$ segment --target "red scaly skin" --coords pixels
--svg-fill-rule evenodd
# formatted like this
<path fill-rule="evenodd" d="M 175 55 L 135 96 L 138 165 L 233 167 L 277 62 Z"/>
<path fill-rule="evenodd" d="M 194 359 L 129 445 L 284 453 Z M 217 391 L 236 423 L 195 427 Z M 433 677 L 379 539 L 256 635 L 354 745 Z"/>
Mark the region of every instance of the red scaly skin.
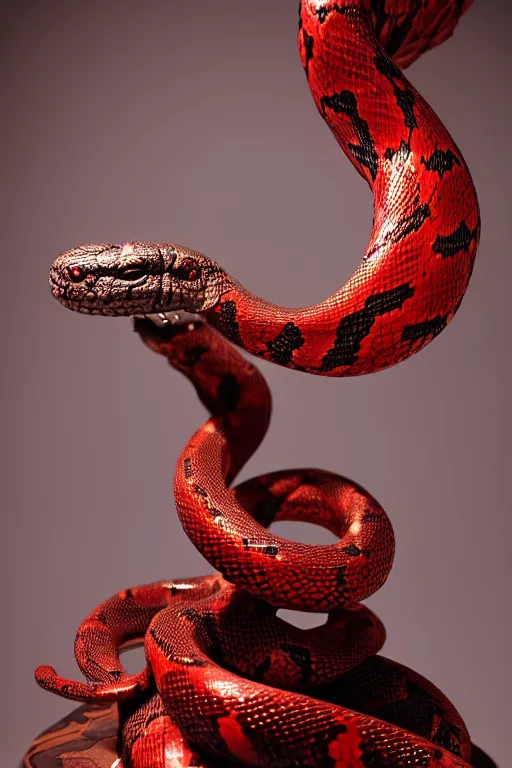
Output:
<path fill-rule="evenodd" d="M 78 631 L 75 652 L 87 684 L 62 679 L 48 666 L 35 673 L 42 686 L 69 698 L 95 702 L 118 701 L 120 735 L 116 751 L 126 768 L 243 764 L 257 766 L 415 766 L 467 768 L 471 746 L 465 726 L 452 704 L 430 683 L 409 669 L 375 655 L 385 639 L 381 622 L 357 602 L 381 587 L 391 567 L 394 545 L 391 526 L 379 503 L 354 482 L 319 470 L 293 470 L 256 478 L 231 491 L 229 484 L 264 436 L 270 415 L 270 397 L 262 376 L 213 330 L 255 355 L 288 367 L 334 377 L 379 371 L 414 354 L 444 329 L 459 307 L 471 275 L 480 229 L 477 199 L 466 164 L 445 128 L 398 68 L 449 37 L 470 1 L 402 0 L 302 0 L 298 46 L 315 103 L 346 155 L 374 191 L 374 227 L 363 262 L 348 283 L 320 305 L 295 310 L 273 305 L 249 293 L 206 256 L 179 246 L 136 242 L 119 246 L 96 244 L 73 249 L 55 260 L 51 274 L 52 291 L 66 306 L 85 313 L 135 315 L 183 310 L 200 314 L 211 324 L 159 330 L 148 321 L 136 321 L 144 341 L 190 378 L 213 417 L 193 435 L 176 465 L 175 494 L 179 516 L 190 539 L 223 576 L 141 587 L 118 594 L 87 617 Z M 288 541 L 267 531 L 272 520 L 300 519 L 319 523 L 341 537 L 337 545 L 314 547 Z M 299 631 L 274 616 L 278 607 L 330 612 L 327 626 L 308 632 Z M 144 640 L 148 666 L 138 675 L 127 675 L 119 661 L 119 650 Z"/>
<path fill-rule="evenodd" d="M 396 364 L 420 350 L 444 329 L 459 308 L 471 274 L 481 229 L 476 193 L 464 159 L 443 124 L 381 47 L 382 42 L 398 61 L 409 63 L 427 48 L 448 37 L 469 1 L 373 0 L 304 0 L 301 6 L 299 45 L 302 61 L 316 105 L 346 155 L 374 192 L 374 225 L 364 259 L 349 281 L 325 301 L 307 308 L 293 309 L 274 305 L 250 293 L 207 256 L 181 246 L 162 243 L 89 244 L 69 250 L 55 260 L 49 277 L 54 295 L 69 308 L 88 314 L 139 315 L 181 310 L 202 314 L 232 342 L 257 356 L 294 369 L 327 376 L 349 376 L 374 372 Z M 311 253 L 312 264 L 322 257 Z"/>
<path fill-rule="evenodd" d="M 364 259 L 350 280 L 327 300 L 313 307 L 292 310 L 264 302 L 237 285 L 226 291 L 208 318 L 229 338 L 260 357 L 294 368 L 323 375 L 342 376 L 370 373 L 400 362 L 422 348 L 445 328 L 460 305 L 471 274 L 480 232 L 479 210 L 473 183 L 461 154 L 439 119 L 377 43 L 365 5 L 380 9 L 379 17 L 383 19 L 382 3 L 330 2 L 303 0 L 299 39 L 301 57 L 315 103 L 346 155 L 374 192 L 374 225 Z M 426 3 L 384 3 L 403 10 L 403 16 L 417 12 L 411 21 L 420 24 L 426 14 L 438 20 L 441 14 L 455 22 L 455 14 L 464 9 L 460 2 Z M 422 52 L 413 46 L 402 54 L 407 64 Z M 380 36 L 382 42 L 393 35 L 385 23 Z M 428 47 L 428 37 L 421 42 L 421 48 Z M 312 254 L 312 260 L 321 260 L 321 254 Z"/>
<path fill-rule="evenodd" d="M 400 765 L 399 759 L 417 759 L 409 765 L 465 766 L 470 748 L 469 736 L 458 713 L 436 688 L 410 670 L 375 656 L 384 643 L 385 631 L 377 617 L 354 601 L 383 582 L 393 559 L 393 538 L 389 521 L 376 501 L 353 482 L 319 470 L 287 470 L 248 480 L 231 492 L 226 485 L 261 440 L 269 422 L 270 396 L 261 374 L 211 327 L 198 323 L 185 327 L 157 329 L 150 321 L 138 321 L 135 326 L 148 346 L 189 377 L 213 416 L 191 439 L 177 465 L 175 483 L 178 510 L 193 541 L 213 564 L 221 563 L 239 589 L 217 575 L 179 582 L 164 582 L 122 591 L 92 612 L 79 628 L 75 645 L 76 661 L 90 683 L 82 684 L 60 678 L 47 666 L 35 673 L 41 686 L 70 698 L 96 702 L 119 701 L 121 717 L 119 752 L 125 766 L 167 768 L 171 765 L 228 765 L 230 760 L 247 765 L 364 765 L 367 759 L 379 760 L 378 765 Z M 266 528 L 273 520 L 313 521 L 340 535 L 340 544 L 310 548 L 270 534 Z M 275 617 L 276 607 L 330 610 L 328 625 L 304 632 Z M 139 675 L 127 675 L 119 660 L 119 650 L 144 639 L 148 666 Z M 460 760 L 442 749 L 442 745 L 462 755 Z M 247 434 L 251 440 L 243 447 L 240 438 Z M 415 727 L 421 735 L 410 734 L 406 726 Z M 223 438 L 212 445 L 212 434 Z M 220 471 L 201 472 L 204 466 Z"/>

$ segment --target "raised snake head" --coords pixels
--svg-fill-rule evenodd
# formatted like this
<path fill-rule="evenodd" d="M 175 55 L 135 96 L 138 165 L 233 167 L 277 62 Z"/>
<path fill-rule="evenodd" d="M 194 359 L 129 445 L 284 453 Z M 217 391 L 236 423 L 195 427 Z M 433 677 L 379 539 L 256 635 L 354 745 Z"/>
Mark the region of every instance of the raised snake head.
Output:
<path fill-rule="evenodd" d="M 204 312 L 215 305 L 223 291 L 224 273 L 217 265 L 202 254 L 181 246 L 161 243 L 132 242 L 119 245 L 100 243 L 88 244 L 66 251 L 55 260 L 50 270 L 50 284 L 53 295 L 66 307 L 82 313 L 115 316 L 154 315 L 178 310 L 190 313 Z"/>

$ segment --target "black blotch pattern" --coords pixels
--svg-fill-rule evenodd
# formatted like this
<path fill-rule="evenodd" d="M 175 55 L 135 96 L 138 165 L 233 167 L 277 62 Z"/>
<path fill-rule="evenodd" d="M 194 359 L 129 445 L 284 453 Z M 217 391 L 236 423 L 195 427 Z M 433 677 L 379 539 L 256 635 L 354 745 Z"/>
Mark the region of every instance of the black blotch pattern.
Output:
<path fill-rule="evenodd" d="M 271 666 L 271 661 L 270 657 L 266 657 L 263 662 L 257 665 L 252 676 L 255 681 L 262 681 L 265 675 L 269 670 Z"/>
<path fill-rule="evenodd" d="M 207 499 L 208 495 L 208 494 L 206 490 L 201 487 L 200 485 L 196 484 L 194 487 L 195 492 L 199 495 Z"/>
<path fill-rule="evenodd" d="M 404 117 L 404 123 L 409 132 L 409 145 L 411 134 L 413 129 L 418 127 L 414 111 L 414 107 L 416 100 L 414 92 L 406 86 L 400 87 L 396 81 L 403 83 L 403 76 L 400 70 L 383 51 L 379 51 L 374 60 L 377 70 L 387 78 L 392 85 L 397 105 L 402 112 Z"/>
<path fill-rule="evenodd" d="M 163 652 L 167 658 L 183 666 L 192 666 L 203 667 L 208 665 L 207 661 L 196 657 L 190 656 L 185 657 L 176 655 L 173 646 L 164 638 L 159 635 L 154 628 L 150 628 L 149 632 L 155 643 Z"/>
<path fill-rule="evenodd" d="M 227 373 L 223 375 L 221 380 L 217 389 L 217 400 L 222 412 L 225 413 L 230 413 L 236 408 L 240 400 L 241 391 L 240 386 L 235 375 Z"/>
<path fill-rule="evenodd" d="M 418 127 L 414 111 L 414 107 L 416 98 L 413 92 L 409 89 L 402 89 L 395 85 L 394 88 L 397 106 L 400 108 L 404 116 L 404 123 L 411 133 L 413 129 Z"/>
<path fill-rule="evenodd" d="M 406 141 L 402 139 L 399 148 L 396 150 L 392 148 L 387 148 L 384 154 L 385 160 L 392 160 L 396 158 L 402 162 L 408 159 L 411 151 L 411 149 L 409 145 Z"/>
<path fill-rule="evenodd" d="M 330 13 L 335 12 L 341 15 L 363 18 L 365 17 L 360 7 L 355 5 L 351 6 L 347 5 L 342 6 L 335 4 L 329 7 L 325 6 L 319 7 L 316 11 L 317 18 L 321 24 L 324 23 L 329 14 Z"/>
<path fill-rule="evenodd" d="M 380 517 L 380 513 L 370 508 L 367 508 L 363 514 L 363 522 L 370 522 L 374 521 Z"/>
<path fill-rule="evenodd" d="M 449 149 L 445 151 L 445 150 L 436 149 L 428 159 L 422 157 L 421 162 L 426 168 L 429 171 L 437 172 L 442 180 L 445 172 L 452 170 L 455 164 L 461 167 L 461 163 L 458 157 Z"/>
<path fill-rule="evenodd" d="M 219 310 L 219 323 L 220 329 L 224 336 L 237 345 L 243 346 L 239 326 L 237 319 L 237 309 L 235 301 L 231 300 L 221 303 Z"/>
<path fill-rule="evenodd" d="M 195 620 L 201 617 L 199 613 L 198 613 L 197 609 L 191 606 L 183 608 L 180 612 L 180 616 L 185 617 L 191 620 Z"/>
<path fill-rule="evenodd" d="M 184 350 L 184 356 L 185 354 L 183 361 L 181 361 L 183 366 L 192 368 L 201 358 L 208 351 L 209 347 L 195 347 Z"/>
<path fill-rule="evenodd" d="M 260 586 L 262 585 L 266 585 L 268 581 L 267 574 L 263 568 L 257 568 L 252 570 L 252 573 L 255 583 Z"/>
<path fill-rule="evenodd" d="M 410 215 L 405 217 L 399 221 L 394 229 L 386 236 L 385 240 L 397 243 L 412 233 L 417 232 L 431 215 L 430 207 L 427 202 L 419 205 Z"/>
<path fill-rule="evenodd" d="M 306 648 L 298 646 L 291 645 L 283 647 L 283 651 L 288 654 L 293 663 L 297 665 L 301 672 L 302 681 L 306 683 L 311 679 L 313 669 L 311 655 L 310 651 Z M 264 677 L 271 667 L 271 657 L 266 657 L 255 669 L 252 678 L 258 681 L 262 681 Z"/>
<path fill-rule="evenodd" d="M 192 476 L 192 472 L 191 459 L 189 458 L 185 458 L 184 463 L 184 474 L 186 479 L 188 479 Z"/>
<path fill-rule="evenodd" d="M 263 546 L 257 541 L 246 538 L 242 538 L 242 542 L 245 550 L 248 551 L 252 549 L 256 549 L 266 555 L 272 558 L 276 557 L 279 551 L 278 547 L 274 545 L 267 545 Z"/>
<path fill-rule="evenodd" d="M 335 579 L 336 583 L 336 587 L 343 593 L 345 592 L 347 586 L 346 573 L 346 566 L 342 565 L 337 570 Z"/>
<path fill-rule="evenodd" d="M 434 338 L 436 336 L 447 326 L 447 316 L 442 316 L 438 314 L 435 318 L 423 321 L 416 324 L 405 326 L 402 333 L 401 341 L 406 341 L 415 342 L 419 340 L 425 340 L 430 337 Z"/>
<path fill-rule="evenodd" d="M 208 510 L 211 516 L 214 520 L 224 517 L 224 513 L 220 510 L 212 506 L 209 506 Z"/>
<path fill-rule="evenodd" d="M 330 109 L 339 114 L 345 114 L 351 121 L 356 135 L 360 143 L 359 145 L 348 143 L 348 149 L 359 164 L 367 168 L 374 182 L 376 178 L 378 169 L 378 155 L 375 149 L 375 145 L 369 129 L 368 122 L 360 117 L 358 110 L 357 99 L 354 93 L 348 90 L 344 90 L 331 96 L 323 96 L 321 100 L 321 106 L 324 116 L 326 109 Z"/>
<path fill-rule="evenodd" d="M 365 768 L 384 768 L 387 766 L 392 766 L 394 761 L 390 754 L 390 748 L 381 750 L 372 744 L 369 737 L 361 741 L 360 747 L 363 751 L 360 759 Z M 430 768 L 432 764 L 429 754 L 423 751 L 422 755 L 418 750 L 413 752 L 412 747 L 406 757 L 402 754 L 402 765 L 414 765 L 414 768 Z"/>
<path fill-rule="evenodd" d="M 121 678 L 123 674 L 123 670 L 110 670 L 101 664 L 97 662 L 93 659 L 89 657 L 87 660 L 89 669 L 92 667 L 97 670 L 104 674 L 107 674 L 114 682 L 118 682 Z"/>
<path fill-rule="evenodd" d="M 341 549 L 343 552 L 351 556 L 356 556 L 363 555 L 367 557 L 369 556 L 369 553 L 360 549 L 356 544 L 352 544 Z"/>
<path fill-rule="evenodd" d="M 439 234 L 434 242 L 433 249 L 434 253 L 441 255 L 444 258 L 452 257 L 463 250 L 468 251 L 473 240 L 476 240 L 479 234 L 479 222 L 474 230 L 470 230 L 465 221 L 463 219 L 458 228 L 450 234 L 445 236 Z"/>
<path fill-rule="evenodd" d="M 320 367 L 320 371 L 330 371 L 339 366 L 354 364 L 357 360 L 357 356 L 363 340 L 369 333 L 377 317 L 402 307 L 405 301 L 414 295 L 414 289 L 410 284 L 406 283 L 398 287 L 382 293 L 373 295 L 366 299 L 364 308 L 342 318 L 336 332 L 336 337 L 333 348 L 329 350 L 323 359 Z"/>
<path fill-rule="evenodd" d="M 378 71 L 390 80 L 399 79 L 403 76 L 400 69 L 384 52 L 379 50 L 374 60 Z"/>
<path fill-rule="evenodd" d="M 314 56 L 314 40 L 313 36 L 309 35 L 306 30 L 303 30 L 303 38 L 305 54 L 305 63 L 304 68 L 307 76 L 309 73 L 309 64 L 311 60 Z"/>
<path fill-rule="evenodd" d="M 330 10 L 323 6 L 316 10 L 316 13 L 320 23 L 323 24 L 328 15 L 329 11 Z"/>
<path fill-rule="evenodd" d="M 302 682 L 308 682 L 311 678 L 313 669 L 312 664 L 311 654 L 308 648 L 291 645 L 284 649 L 288 654 L 293 663 L 297 665 L 301 671 Z"/>
<path fill-rule="evenodd" d="M 289 364 L 292 360 L 293 356 L 293 352 L 303 346 L 304 342 L 304 338 L 299 327 L 292 322 L 288 322 L 284 326 L 282 330 L 274 340 L 266 343 L 270 353 L 270 359 L 275 362 L 284 365 Z"/>
<path fill-rule="evenodd" d="M 314 744 L 311 744 L 310 753 L 312 757 L 312 761 L 306 760 L 299 761 L 291 764 L 305 768 L 315 768 L 315 766 L 321 766 L 321 768 L 335 768 L 340 765 L 340 761 L 332 756 L 331 752 L 333 744 L 340 735 L 347 733 L 348 727 L 341 723 L 337 723 L 334 725 L 329 725 L 322 729 L 323 738 L 315 740 Z"/>
<path fill-rule="evenodd" d="M 268 545 L 263 549 L 263 553 L 271 557 L 276 557 L 279 552 L 279 547 L 278 547 L 274 545 Z"/>

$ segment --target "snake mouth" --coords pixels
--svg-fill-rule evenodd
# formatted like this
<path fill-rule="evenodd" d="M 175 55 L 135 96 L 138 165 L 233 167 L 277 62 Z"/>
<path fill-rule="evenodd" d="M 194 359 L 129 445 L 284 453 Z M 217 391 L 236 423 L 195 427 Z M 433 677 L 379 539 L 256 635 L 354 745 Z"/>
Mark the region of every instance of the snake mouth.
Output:
<path fill-rule="evenodd" d="M 64 307 L 82 314 L 108 316 L 134 315 L 134 310 L 130 311 L 126 304 L 121 300 L 103 299 L 93 292 L 79 296 L 69 296 L 69 284 L 53 276 L 50 276 L 50 287 L 53 297 L 57 299 Z"/>
<path fill-rule="evenodd" d="M 95 296 L 94 300 L 88 300 L 84 297 L 72 299 L 68 298 L 63 299 L 59 298 L 60 303 L 67 308 L 81 314 L 105 316 L 118 317 L 129 317 L 134 315 L 133 308 L 128 308 L 121 300 L 117 301 L 104 301 Z"/>
<path fill-rule="evenodd" d="M 123 297 L 115 298 L 110 295 L 103 297 L 92 290 L 73 295 L 74 286 L 60 275 L 56 270 L 52 270 L 49 277 L 49 284 L 53 297 L 66 308 L 81 314 L 108 316 L 133 316 L 140 311 L 128 304 Z"/>

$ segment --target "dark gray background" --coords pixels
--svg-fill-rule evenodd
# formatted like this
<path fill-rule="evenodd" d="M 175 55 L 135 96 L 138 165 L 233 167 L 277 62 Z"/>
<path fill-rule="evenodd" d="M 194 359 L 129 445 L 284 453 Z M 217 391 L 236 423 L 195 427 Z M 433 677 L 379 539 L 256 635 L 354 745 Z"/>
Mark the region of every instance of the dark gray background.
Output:
<path fill-rule="evenodd" d="M 205 415 L 188 383 L 140 344 L 126 320 L 83 317 L 64 310 L 51 297 L 46 285 L 49 264 L 60 251 L 86 241 L 147 239 L 179 242 L 208 253 L 257 294 L 294 306 L 320 301 L 348 278 L 365 250 L 372 220 L 372 197 L 317 115 L 296 53 L 296 0 L 92 1 L 37 0 L 2 5 L 2 134 L 3 164 L 2 310 L 4 315 L 4 471 L 2 655 L 2 765 L 13 767 L 34 735 L 70 709 L 70 704 L 38 689 L 31 675 L 37 663 L 53 663 L 62 674 L 74 676 L 73 636 L 82 617 L 117 589 L 161 578 L 199 574 L 210 570 L 180 530 L 172 500 L 172 474 L 177 455 Z M 470 165 L 479 194 L 483 219 L 482 241 L 472 281 L 458 317 L 432 345 L 408 362 L 375 376 L 327 380 L 261 364 L 274 393 L 275 411 L 269 435 L 242 477 L 279 468 L 310 465 L 337 471 L 360 482 L 381 501 L 393 521 L 397 539 L 397 560 L 386 586 L 369 602 L 388 627 L 385 654 L 417 669 L 441 687 L 461 710 L 475 740 L 506 767 L 510 729 L 509 539 L 510 379 L 510 101 L 506 96 L 509 77 L 511 12 L 505 3 L 476 1 L 451 40 L 413 65 L 409 77 L 446 122 Z"/>

